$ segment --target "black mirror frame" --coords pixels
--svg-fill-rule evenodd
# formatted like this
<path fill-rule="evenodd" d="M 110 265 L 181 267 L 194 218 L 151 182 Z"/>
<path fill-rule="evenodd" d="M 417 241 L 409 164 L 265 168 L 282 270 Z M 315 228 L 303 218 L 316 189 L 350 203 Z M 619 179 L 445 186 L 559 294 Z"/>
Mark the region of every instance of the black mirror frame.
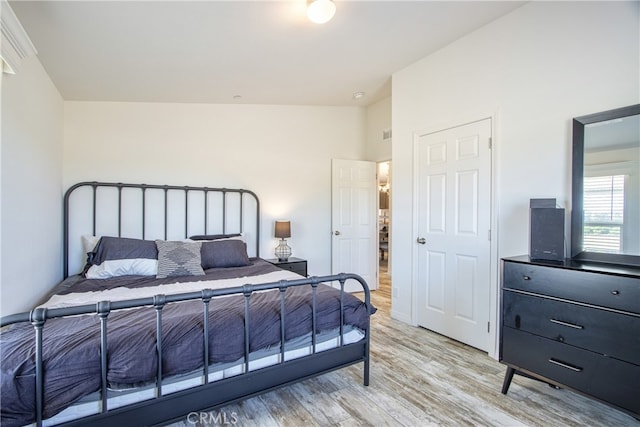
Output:
<path fill-rule="evenodd" d="M 583 251 L 583 195 L 584 161 L 584 133 L 585 125 L 640 114 L 640 104 L 573 118 L 572 187 L 571 239 L 571 257 L 575 260 L 619 264 L 633 266 L 640 266 L 640 256 L 624 254 L 614 254 Z"/>

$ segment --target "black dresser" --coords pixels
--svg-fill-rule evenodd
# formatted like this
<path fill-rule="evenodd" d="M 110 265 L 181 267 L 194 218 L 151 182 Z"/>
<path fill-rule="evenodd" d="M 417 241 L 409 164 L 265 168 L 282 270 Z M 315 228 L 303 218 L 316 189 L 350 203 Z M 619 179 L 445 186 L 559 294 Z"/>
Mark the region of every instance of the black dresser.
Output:
<path fill-rule="evenodd" d="M 514 373 L 536 378 L 555 386 L 571 389 L 614 406 L 640 419 L 640 270 L 610 265 L 580 263 L 569 260 L 562 262 L 532 261 L 526 256 L 502 259 L 502 324 L 500 340 L 500 361 L 508 366 L 502 391 L 506 395 Z"/>

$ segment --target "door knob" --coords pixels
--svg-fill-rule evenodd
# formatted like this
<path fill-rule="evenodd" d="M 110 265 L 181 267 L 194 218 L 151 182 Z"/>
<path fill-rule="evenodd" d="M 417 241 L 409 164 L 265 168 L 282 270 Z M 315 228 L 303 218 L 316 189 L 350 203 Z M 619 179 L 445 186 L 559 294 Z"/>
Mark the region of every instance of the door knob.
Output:
<path fill-rule="evenodd" d="M 335 232 L 334 230 L 334 234 L 337 236 L 341 234 L 340 231 L 336 230 Z"/>
<path fill-rule="evenodd" d="M 421 237 L 419 238 L 417 238 L 417 243 L 422 244 L 426 244 L 426 239 Z"/>

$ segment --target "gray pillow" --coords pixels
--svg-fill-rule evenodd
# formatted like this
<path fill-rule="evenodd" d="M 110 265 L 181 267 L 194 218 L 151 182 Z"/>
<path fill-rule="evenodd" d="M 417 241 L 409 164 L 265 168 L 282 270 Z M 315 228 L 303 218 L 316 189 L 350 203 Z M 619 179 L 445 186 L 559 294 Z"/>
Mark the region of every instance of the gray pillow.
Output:
<path fill-rule="evenodd" d="M 201 242 L 195 242 L 169 241 L 159 240 L 155 241 L 158 252 L 158 265 L 157 278 L 161 278 L 181 276 L 193 276 L 205 274 L 201 265 Z"/>
<path fill-rule="evenodd" d="M 189 239 L 194 240 L 213 240 L 226 239 L 238 237 L 240 237 L 243 235 L 240 233 L 235 233 L 233 234 L 225 234 L 203 235 L 194 235 L 189 237 Z"/>
<path fill-rule="evenodd" d="M 206 269 L 211 268 L 221 268 L 247 266 L 251 264 L 247 252 L 246 243 L 240 240 L 220 240 L 214 241 L 202 242 L 201 254 L 202 268 Z"/>
<path fill-rule="evenodd" d="M 153 241 L 130 238 L 104 236 L 99 239 L 92 252 L 88 252 L 88 260 L 91 265 L 97 265 L 107 260 L 130 259 L 138 258 L 157 259 L 158 254 L 156 245 Z"/>

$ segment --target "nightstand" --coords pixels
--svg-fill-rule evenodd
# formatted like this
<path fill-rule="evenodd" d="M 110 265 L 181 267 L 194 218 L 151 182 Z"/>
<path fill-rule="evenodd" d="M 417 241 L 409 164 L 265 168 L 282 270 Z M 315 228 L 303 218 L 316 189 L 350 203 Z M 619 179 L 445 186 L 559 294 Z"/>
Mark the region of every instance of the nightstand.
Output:
<path fill-rule="evenodd" d="M 307 276 L 307 261 L 303 259 L 293 257 L 289 257 L 287 261 L 281 261 L 276 258 L 264 260 L 282 269 L 294 272 L 301 275 L 305 277 Z"/>

